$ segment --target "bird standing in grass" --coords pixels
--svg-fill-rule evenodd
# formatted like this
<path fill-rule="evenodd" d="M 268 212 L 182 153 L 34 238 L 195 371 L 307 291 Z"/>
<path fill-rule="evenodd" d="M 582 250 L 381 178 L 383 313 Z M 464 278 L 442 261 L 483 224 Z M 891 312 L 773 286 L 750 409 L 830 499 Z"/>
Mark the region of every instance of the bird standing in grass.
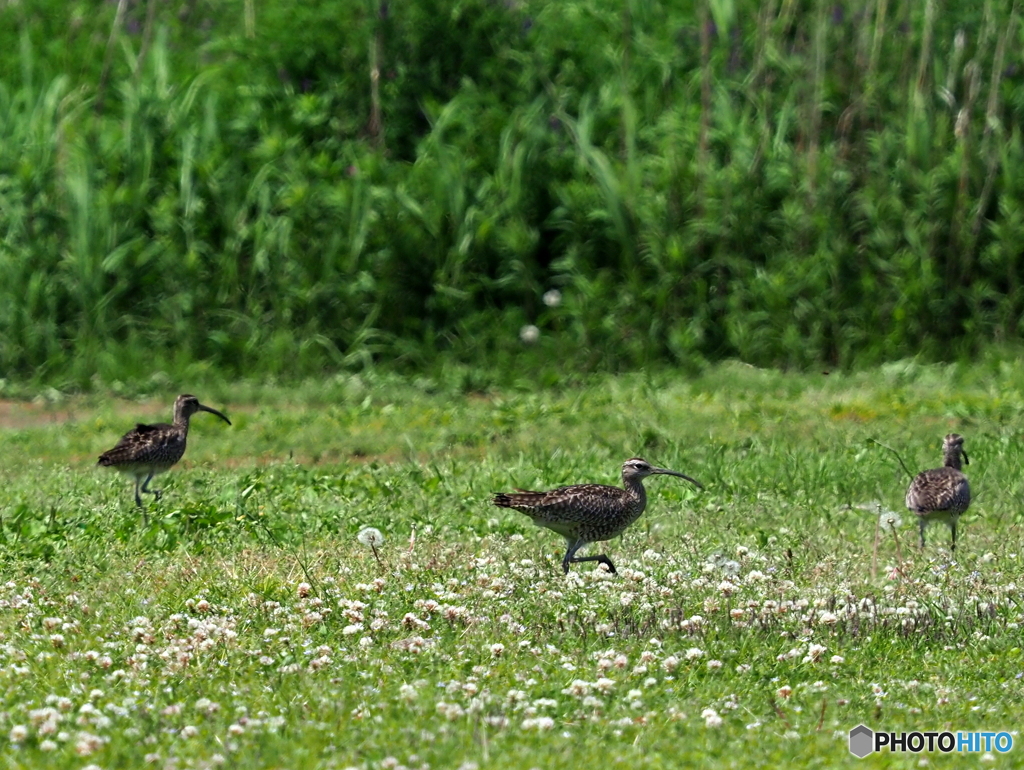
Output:
<path fill-rule="evenodd" d="M 961 471 L 961 455 L 965 464 L 969 464 L 967 453 L 963 448 L 964 438 L 958 434 L 947 434 L 943 442 L 944 465 L 940 468 L 923 471 L 914 478 L 906 494 L 906 507 L 917 515 L 919 522 L 921 548 L 925 547 L 925 528 L 931 521 L 942 522 L 950 527 L 952 540 L 951 551 L 955 551 L 957 535 L 957 522 L 959 517 L 969 506 L 972 497 L 968 480 Z"/>
<path fill-rule="evenodd" d="M 646 494 L 641 480 L 651 475 L 661 474 L 684 478 L 703 490 L 702 484 L 682 473 L 652 466 L 641 458 L 631 458 L 622 465 L 623 488 L 597 484 L 585 484 L 562 487 L 548 492 L 520 490 L 516 493 L 499 493 L 494 496 L 493 504 L 499 507 L 514 509 L 529 516 L 535 525 L 553 530 L 565 538 L 568 547 L 562 562 L 565 573 L 569 572 L 570 564 L 594 561 L 605 564 L 613 574 L 617 571 L 606 554 L 584 557 L 576 557 L 577 550 L 590 543 L 609 540 L 623 533 L 644 511 L 646 504 Z"/>
<path fill-rule="evenodd" d="M 209 412 L 221 418 L 230 425 L 230 420 L 218 410 L 205 406 L 194 395 L 182 394 L 174 401 L 173 424 L 139 424 L 121 438 L 117 445 L 99 457 L 98 464 L 105 467 L 111 467 L 135 479 L 135 502 L 142 508 L 141 492 L 152 493 L 157 501 L 161 496 L 161 490 L 150 490 L 148 486 L 154 475 L 165 472 L 181 459 L 185 451 L 190 417 L 198 411 Z"/>

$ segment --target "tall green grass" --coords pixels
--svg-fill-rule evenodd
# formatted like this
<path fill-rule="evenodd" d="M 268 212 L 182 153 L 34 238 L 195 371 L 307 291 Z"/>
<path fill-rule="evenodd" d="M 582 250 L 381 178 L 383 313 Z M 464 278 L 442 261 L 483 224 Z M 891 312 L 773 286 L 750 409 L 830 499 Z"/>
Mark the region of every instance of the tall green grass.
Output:
<path fill-rule="evenodd" d="M 679 10 L 648 2 L 436 3 L 186 4 L 176 12 L 155 2 L 117 7 L 38 1 L 0 9 L 0 295 L 0 371 L 79 387 L 195 365 L 284 376 L 363 366 L 375 361 L 419 369 L 441 356 L 501 369 L 554 360 L 579 369 L 619 369 L 660 362 L 691 364 L 732 356 L 757 364 L 850 366 L 914 354 L 947 359 L 1018 338 L 1024 302 L 1020 243 L 1024 225 L 1024 148 L 1018 126 L 1024 111 L 1024 75 L 1011 54 L 1022 33 L 1018 6 L 949 7 L 905 2 L 703 3 Z M 540 338 L 526 354 L 518 332 L 527 323 L 540 327 Z M 551 287 L 562 291 L 557 307 L 541 301 Z"/>

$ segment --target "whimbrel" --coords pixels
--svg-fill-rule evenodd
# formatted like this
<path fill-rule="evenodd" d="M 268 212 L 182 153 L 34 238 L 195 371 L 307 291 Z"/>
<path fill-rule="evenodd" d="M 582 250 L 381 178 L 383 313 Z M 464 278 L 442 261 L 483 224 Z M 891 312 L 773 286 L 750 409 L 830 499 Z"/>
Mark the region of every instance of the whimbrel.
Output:
<path fill-rule="evenodd" d="M 971 496 L 968 480 L 961 471 L 961 454 L 965 465 L 970 463 L 963 447 L 964 438 L 957 434 L 947 434 L 943 442 L 944 467 L 923 471 L 914 478 L 906 494 L 906 507 L 917 515 L 919 522 L 921 548 L 925 547 L 925 527 L 932 521 L 944 522 L 950 527 L 952 539 L 951 550 L 955 550 L 958 518 L 969 507 Z"/>
<path fill-rule="evenodd" d="M 652 466 L 641 458 L 631 458 L 622 465 L 622 476 L 624 489 L 600 484 L 583 484 L 563 487 L 547 492 L 520 490 L 516 494 L 499 493 L 494 496 L 493 504 L 499 507 L 514 509 L 529 516 L 535 525 L 553 530 L 565 538 L 567 549 L 561 565 L 567 574 L 571 563 L 594 561 L 605 564 L 613 574 L 617 571 L 606 554 L 584 557 L 575 557 L 578 550 L 589 543 L 609 540 L 623 533 L 644 511 L 646 504 L 646 494 L 641 480 L 651 475 L 660 474 L 676 476 L 687 480 L 703 490 L 702 484 L 682 473 Z"/>
<path fill-rule="evenodd" d="M 198 411 L 205 411 L 218 416 L 230 425 L 230 420 L 219 411 L 201 404 L 196 396 L 184 393 L 175 399 L 172 424 L 139 424 L 121 438 L 117 445 L 100 456 L 98 461 L 99 465 L 113 468 L 135 478 L 135 501 L 138 506 L 143 507 L 140 492 L 152 493 L 157 501 L 161 496 L 161 490 L 150 490 L 148 486 L 154 475 L 168 471 L 184 455 L 190 417 Z"/>

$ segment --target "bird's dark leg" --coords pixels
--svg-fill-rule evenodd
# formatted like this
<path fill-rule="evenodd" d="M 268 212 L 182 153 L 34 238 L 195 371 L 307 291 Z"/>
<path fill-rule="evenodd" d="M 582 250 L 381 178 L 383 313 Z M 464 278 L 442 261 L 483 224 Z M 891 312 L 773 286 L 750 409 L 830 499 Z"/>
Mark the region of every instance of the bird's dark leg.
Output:
<path fill-rule="evenodd" d="M 143 508 L 140 492 L 140 477 L 135 475 L 135 501 L 138 507 Z"/>
<path fill-rule="evenodd" d="M 585 545 L 585 542 L 580 540 L 573 541 L 567 540 L 567 550 L 563 558 L 562 563 L 564 573 L 568 574 L 570 568 L 569 566 L 574 560 L 574 555 L 579 549 Z"/>
<path fill-rule="evenodd" d="M 604 554 L 594 556 L 582 557 L 576 557 L 575 553 L 588 543 L 583 540 L 570 541 L 566 554 L 562 563 L 563 569 L 566 574 L 569 572 L 570 564 L 595 561 L 606 565 L 611 573 L 615 574 L 616 570 L 610 559 Z"/>
<path fill-rule="evenodd" d="M 951 548 L 951 552 L 955 552 L 957 535 L 957 522 L 955 518 L 951 522 L 951 535 L 952 539 Z"/>
<path fill-rule="evenodd" d="M 589 562 L 594 561 L 605 564 L 608 568 L 610 573 L 614 574 L 618 573 L 614 565 L 611 561 L 604 553 L 600 555 L 574 558 L 570 560 L 573 563 Z"/>
<path fill-rule="evenodd" d="M 154 495 L 155 500 L 160 500 L 162 495 L 162 491 L 154 489 L 150 490 L 148 486 L 154 475 L 152 472 L 147 477 L 145 481 L 142 486 L 142 491 L 145 492 L 150 493 Z"/>
<path fill-rule="evenodd" d="M 925 548 L 925 535 L 926 521 L 922 518 L 919 519 L 920 537 L 920 546 L 922 550 Z"/>

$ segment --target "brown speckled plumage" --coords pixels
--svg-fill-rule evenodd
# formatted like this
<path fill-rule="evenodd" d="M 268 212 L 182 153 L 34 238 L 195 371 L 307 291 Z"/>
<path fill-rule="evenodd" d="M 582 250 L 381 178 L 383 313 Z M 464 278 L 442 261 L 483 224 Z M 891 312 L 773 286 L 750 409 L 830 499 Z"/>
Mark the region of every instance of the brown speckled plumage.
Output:
<path fill-rule="evenodd" d="M 138 506 L 142 506 L 140 491 L 151 493 L 158 500 L 161 495 L 160 490 L 150 490 L 148 486 L 154 475 L 165 472 L 181 459 L 185 451 L 190 417 L 199 410 L 215 414 L 230 425 L 230 420 L 220 412 L 204 405 L 193 395 L 184 394 L 175 399 L 173 424 L 137 424 L 136 428 L 125 434 L 115 446 L 99 457 L 98 464 L 105 467 L 110 467 L 135 478 L 135 500 Z"/>
<path fill-rule="evenodd" d="M 492 502 L 498 507 L 511 508 L 529 516 L 535 525 L 553 530 L 566 539 L 567 549 L 561 565 L 567 574 L 570 564 L 591 561 L 603 562 L 613 574 L 617 570 L 605 554 L 586 557 L 575 557 L 576 551 L 590 543 L 608 540 L 622 534 L 644 511 L 646 504 L 646 494 L 641 480 L 651 475 L 662 474 L 684 478 L 700 488 L 701 484 L 685 474 L 652 466 L 641 458 L 632 458 L 624 463 L 622 468 L 623 488 L 597 484 L 585 484 L 568 486 L 545 492 L 520 490 L 516 493 L 497 493 Z"/>
<path fill-rule="evenodd" d="M 950 527 L 952 540 L 951 550 L 956 550 L 957 522 L 960 515 L 968 509 L 971 501 L 971 494 L 968 480 L 961 471 L 961 454 L 965 465 L 970 463 L 963 447 L 964 438 L 957 434 L 948 434 L 943 440 L 944 467 L 923 471 L 914 478 L 906 494 L 906 507 L 918 516 L 920 529 L 920 544 L 923 549 L 925 545 L 925 527 L 932 521 L 944 522 Z"/>

